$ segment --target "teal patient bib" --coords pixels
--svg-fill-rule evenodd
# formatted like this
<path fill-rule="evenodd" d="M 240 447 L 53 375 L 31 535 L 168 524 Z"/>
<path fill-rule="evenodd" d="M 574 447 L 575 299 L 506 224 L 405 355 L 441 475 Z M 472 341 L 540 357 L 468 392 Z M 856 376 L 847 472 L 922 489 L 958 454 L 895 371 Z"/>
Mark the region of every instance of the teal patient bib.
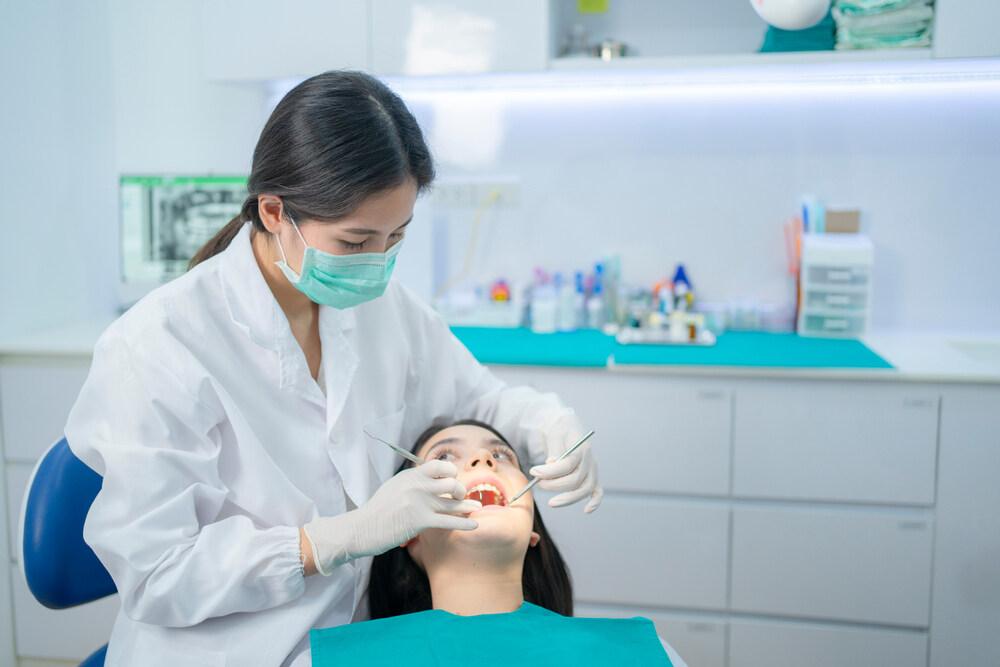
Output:
<path fill-rule="evenodd" d="M 324 629 L 310 631 L 313 667 L 336 667 L 359 664 L 397 664 L 413 667 L 425 665 L 447 665 L 451 667 L 467 662 L 498 667 L 507 664 L 518 667 L 537 666 L 541 667 L 621 664 L 635 666 L 655 665 L 673 667 L 657 636 L 652 621 L 644 618 L 606 619 L 566 617 L 526 602 L 513 613 L 470 616 L 457 616 L 439 609 Z"/>

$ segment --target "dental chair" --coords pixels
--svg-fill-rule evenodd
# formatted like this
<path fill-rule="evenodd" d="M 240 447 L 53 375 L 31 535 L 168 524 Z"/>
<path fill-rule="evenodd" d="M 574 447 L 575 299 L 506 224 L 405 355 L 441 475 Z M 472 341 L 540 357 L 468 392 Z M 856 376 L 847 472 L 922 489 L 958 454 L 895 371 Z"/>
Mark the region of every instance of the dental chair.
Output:
<path fill-rule="evenodd" d="M 52 445 L 39 460 L 30 479 L 22 506 L 21 525 L 21 564 L 30 592 L 41 604 L 52 609 L 63 609 L 98 600 L 117 592 L 113 580 L 83 538 L 83 526 L 89 509 L 102 485 L 102 478 L 74 455 L 64 437 Z M 100 667 L 105 664 L 106 644 L 81 663 L 80 667 Z"/>

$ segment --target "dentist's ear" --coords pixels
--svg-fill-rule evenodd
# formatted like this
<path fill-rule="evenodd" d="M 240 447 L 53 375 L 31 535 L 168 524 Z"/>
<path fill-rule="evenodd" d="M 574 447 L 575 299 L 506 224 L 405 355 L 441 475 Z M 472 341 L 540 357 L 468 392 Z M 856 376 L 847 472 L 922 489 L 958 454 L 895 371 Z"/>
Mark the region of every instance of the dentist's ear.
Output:
<path fill-rule="evenodd" d="M 537 532 L 532 531 L 529 544 L 530 547 L 536 547 L 540 540 L 540 536 Z"/>

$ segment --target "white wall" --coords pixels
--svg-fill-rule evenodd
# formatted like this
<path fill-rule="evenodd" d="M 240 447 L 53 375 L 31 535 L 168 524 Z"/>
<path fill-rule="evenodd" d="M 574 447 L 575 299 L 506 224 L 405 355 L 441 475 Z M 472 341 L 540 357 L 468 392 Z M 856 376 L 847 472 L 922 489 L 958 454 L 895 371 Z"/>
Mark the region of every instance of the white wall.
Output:
<path fill-rule="evenodd" d="M 787 271 L 781 223 L 796 213 L 801 195 L 814 192 L 833 208 L 858 208 L 876 247 L 873 325 L 874 330 L 1000 331 L 1000 294 L 995 280 L 1000 258 L 1000 84 L 951 83 L 809 90 L 792 84 L 776 88 L 666 89 L 660 94 L 618 92 L 536 102 L 528 94 L 412 94 L 413 105 L 432 138 L 442 177 L 513 175 L 520 178 L 520 208 L 490 211 L 475 264 L 480 278 L 529 278 L 536 264 L 551 270 L 589 269 L 604 251 L 621 253 L 626 280 L 648 286 L 671 275 L 677 262 L 684 262 L 700 298 L 711 301 L 754 300 L 773 303 L 790 302 L 793 287 Z M 473 213 L 452 208 L 438 211 L 450 229 L 449 266 L 460 266 Z"/>
<path fill-rule="evenodd" d="M 998 269 L 1000 191 L 994 184 L 1000 169 L 1000 94 L 996 85 L 976 91 L 936 83 L 918 88 L 875 88 L 865 92 L 836 89 L 806 94 L 794 88 L 772 93 L 700 93 L 675 89 L 641 99 L 599 91 L 589 97 L 539 102 L 517 95 L 416 99 L 413 106 L 432 139 L 442 176 L 517 176 L 520 181 L 520 206 L 488 213 L 476 265 L 478 278 L 527 278 L 535 265 L 564 270 L 589 268 L 600 254 L 611 250 L 622 254 L 626 279 L 647 284 L 671 274 L 676 263 L 683 260 L 701 298 L 714 301 L 750 299 L 779 303 L 790 299 L 780 223 L 795 212 L 800 195 L 812 191 L 833 206 L 861 208 L 877 248 L 873 328 L 978 331 L 1000 331 L 1000 292 L 989 278 Z M 6 207 L 2 223 L 8 251 L 0 265 L 0 335 L 115 311 L 117 304 L 117 179 L 120 173 L 245 173 L 265 115 L 267 93 L 262 84 L 206 83 L 201 64 L 202 22 L 199 1 L 153 2 L 49 0 L 1 6 L 8 37 L 1 44 L 4 94 L 20 103 L 2 105 L 0 185 Z M 424 202 L 400 269 L 420 285 L 429 285 L 432 221 L 448 231 L 451 268 L 460 265 L 471 213 L 441 210 Z M 213 27 L 235 49 L 266 48 L 266 40 Z"/>
<path fill-rule="evenodd" d="M 116 219 L 116 187 L 114 180 L 111 60 L 107 5 L 103 1 L 81 3 L 64 0 L 0 3 L 0 25 L 4 26 L 4 38 L 0 42 L 0 83 L 3 99 L 0 109 L 0 195 L 4 207 L 0 220 L 4 249 L 0 265 L 0 334 L 27 331 L 115 308 L 116 239 L 113 224 Z"/>

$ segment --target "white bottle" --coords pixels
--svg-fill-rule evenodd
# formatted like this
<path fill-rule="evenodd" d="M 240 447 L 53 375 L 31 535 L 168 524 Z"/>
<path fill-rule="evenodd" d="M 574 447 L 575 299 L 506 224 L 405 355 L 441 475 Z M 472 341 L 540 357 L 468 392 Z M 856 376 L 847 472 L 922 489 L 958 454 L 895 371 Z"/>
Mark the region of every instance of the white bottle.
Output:
<path fill-rule="evenodd" d="M 531 306 L 531 330 L 536 333 L 554 333 L 557 329 L 557 302 L 555 290 L 552 285 L 537 285 L 532 289 Z"/>
<path fill-rule="evenodd" d="M 587 324 L 588 328 L 600 330 L 603 329 L 606 317 L 605 304 L 599 284 L 597 285 L 587 302 Z"/>
<path fill-rule="evenodd" d="M 576 309 L 576 294 L 573 286 L 563 281 L 557 273 L 556 286 L 557 284 L 557 330 L 565 332 L 568 331 L 574 331 L 578 326 Z"/>

